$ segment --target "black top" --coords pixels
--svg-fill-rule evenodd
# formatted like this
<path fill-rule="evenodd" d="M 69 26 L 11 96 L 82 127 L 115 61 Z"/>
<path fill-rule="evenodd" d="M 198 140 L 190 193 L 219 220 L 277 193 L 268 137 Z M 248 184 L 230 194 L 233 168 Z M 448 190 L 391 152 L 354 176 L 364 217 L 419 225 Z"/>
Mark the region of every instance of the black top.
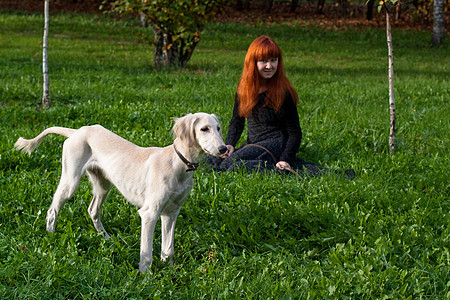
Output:
<path fill-rule="evenodd" d="M 296 158 L 296 153 L 300 145 L 302 137 L 302 133 L 299 121 L 297 107 L 290 93 L 287 94 L 283 104 L 278 114 L 271 108 L 265 105 L 266 92 L 258 94 L 258 101 L 250 114 L 247 118 L 248 124 L 248 136 L 247 143 L 251 144 L 270 139 L 281 139 L 285 145 L 280 160 L 290 163 L 294 162 Z M 232 118 L 231 118 L 226 139 L 226 143 L 235 147 L 244 129 L 245 123 L 245 117 L 241 117 L 238 112 L 239 100 L 236 94 Z"/>

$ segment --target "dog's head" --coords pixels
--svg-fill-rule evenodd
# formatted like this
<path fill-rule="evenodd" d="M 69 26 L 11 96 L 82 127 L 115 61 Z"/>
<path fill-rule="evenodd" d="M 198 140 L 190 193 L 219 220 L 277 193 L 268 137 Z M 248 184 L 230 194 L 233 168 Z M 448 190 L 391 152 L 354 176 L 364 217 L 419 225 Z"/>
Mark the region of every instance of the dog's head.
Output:
<path fill-rule="evenodd" d="M 204 113 L 196 113 L 194 114 L 189 114 L 183 117 L 176 119 L 173 129 L 176 138 L 180 139 L 187 147 L 200 149 L 209 154 L 217 156 L 226 151 L 226 147 L 224 144 L 222 137 L 222 130 L 221 125 L 216 115 Z"/>

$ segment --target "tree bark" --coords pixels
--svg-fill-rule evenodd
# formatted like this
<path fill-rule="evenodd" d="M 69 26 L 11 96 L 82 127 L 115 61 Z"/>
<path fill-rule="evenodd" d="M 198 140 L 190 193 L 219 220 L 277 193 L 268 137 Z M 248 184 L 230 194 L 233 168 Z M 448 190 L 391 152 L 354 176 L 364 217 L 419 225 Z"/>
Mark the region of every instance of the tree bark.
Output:
<path fill-rule="evenodd" d="M 159 28 L 153 25 L 154 33 L 154 42 L 155 46 L 154 63 L 154 68 L 166 68 L 175 64 L 178 60 L 176 48 L 172 41 L 172 37 L 168 34 L 164 32 Z"/>
<path fill-rule="evenodd" d="M 433 14 L 434 12 L 433 21 L 432 43 L 435 46 L 440 45 L 443 41 L 445 33 L 444 10 L 444 0 L 434 0 L 433 7 Z"/>
<path fill-rule="evenodd" d="M 236 10 L 241 11 L 246 10 L 250 10 L 250 0 L 236 0 L 236 5 L 235 3 Z"/>
<path fill-rule="evenodd" d="M 198 42 L 194 40 L 186 47 L 187 42 L 183 39 L 177 39 L 175 42 L 170 34 L 170 33 L 165 32 L 158 27 L 153 25 L 154 33 L 154 44 L 155 48 L 154 57 L 154 67 L 159 69 L 163 68 L 178 67 L 185 67 L 187 63 L 191 57 Z"/>
<path fill-rule="evenodd" d="M 139 25 L 142 27 L 148 27 L 149 23 L 148 25 L 147 15 L 146 17 L 145 13 L 141 12 L 139 14 Z"/>
<path fill-rule="evenodd" d="M 43 46 L 43 89 L 42 108 L 46 108 L 50 106 L 49 91 L 49 83 L 48 64 L 47 57 L 48 41 L 49 19 L 49 0 L 45 0 L 44 3 L 44 23 Z"/>
<path fill-rule="evenodd" d="M 265 0 L 264 3 L 264 13 L 268 13 L 266 14 L 270 13 L 273 3 L 273 0 Z"/>
<path fill-rule="evenodd" d="M 343 17 L 347 17 L 348 16 L 348 12 L 349 2 L 348 0 L 338 0 L 337 2 L 339 5 L 339 9 Z"/>
<path fill-rule="evenodd" d="M 394 85 L 394 80 L 393 57 L 393 50 L 391 30 L 390 19 L 390 14 L 388 10 L 386 10 L 386 25 L 387 37 L 388 53 L 389 85 L 389 95 L 390 117 L 390 121 L 389 144 L 389 152 L 391 156 L 395 147 L 396 122 L 395 109 Z"/>
<path fill-rule="evenodd" d="M 325 0 L 317 0 L 316 13 L 317 14 L 321 14 L 322 16 L 323 12 L 324 4 L 325 4 Z"/>
<path fill-rule="evenodd" d="M 291 0 L 290 12 L 293 13 L 294 13 L 296 9 L 298 4 L 298 0 Z"/>
<path fill-rule="evenodd" d="M 190 59 L 198 42 L 194 42 L 186 49 L 184 40 L 181 40 L 179 44 L 179 65 L 183 67 L 185 67 Z"/>
<path fill-rule="evenodd" d="M 367 2 L 366 19 L 368 20 L 372 20 L 373 16 L 373 10 L 375 2 L 375 0 L 370 0 Z"/>
<path fill-rule="evenodd" d="M 236 10 L 241 11 L 245 10 L 244 9 L 242 0 L 236 0 L 236 2 L 235 6 Z"/>

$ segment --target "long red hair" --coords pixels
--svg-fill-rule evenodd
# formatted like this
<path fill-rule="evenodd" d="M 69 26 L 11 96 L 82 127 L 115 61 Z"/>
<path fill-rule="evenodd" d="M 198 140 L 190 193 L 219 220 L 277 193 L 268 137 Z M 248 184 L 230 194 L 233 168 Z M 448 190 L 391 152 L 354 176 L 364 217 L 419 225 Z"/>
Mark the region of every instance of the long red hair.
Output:
<path fill-rule="evenodd" d="M 267 36 L 260 36 L 253 41 L 249 47 L 245 58 L 243 71 L 238 85 L 237 92 L 239 103 L 239 115 L 247 117 L 257 103 L 260 84 L 260 77 L 256 65 L 257 61 L 274 58 L 278 58 L 278 67 L 276 72 L 271 79 L 267 80 L 267 86 L 266 105 L 272 108 L 275 112 L 279 112 L 288 91 L 291 95 L 297 105 L 298 101 L 298 94 L 289 81 L 285 74 L 281 50 L 274 40 Z"/>

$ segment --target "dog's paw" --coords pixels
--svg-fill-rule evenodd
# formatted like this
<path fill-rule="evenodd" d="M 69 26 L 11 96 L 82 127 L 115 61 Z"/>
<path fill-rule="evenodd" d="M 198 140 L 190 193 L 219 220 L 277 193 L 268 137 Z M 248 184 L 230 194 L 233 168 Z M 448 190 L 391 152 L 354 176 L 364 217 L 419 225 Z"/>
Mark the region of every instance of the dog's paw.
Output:
<path fill-rule="evenodd" d="M 150 273 L 150 267 L 152 263 L 152 258 L 151 256 L 141 255 L 140 260 L 139 267 L 139 271 L 143 274 L 148 273 L 146 272 Z"/>
<path fill-rule="evenodd" d="M 150 265 L 145 264 L 141 263 L 139 265 L 139 270 L 142 274 L 146 274 L 148 272 L 149 274 L 150 269 Z"/>
<path fill-rule="evenodd" d="M 169 263 L 167 264 L 171 267 L 173 267 L 173 255 L 171 256 L 166 256 L 162 254 L 161 257 L 161 261 L 165 263 Z"/>
<path fill-rule="evenodd" d="M 57 214 L 55 210 L 53 209 L 49 209 L 47 213 L 47 223 L 46 230 L 49 232 L 53 232 L 55 228 L 56 224 Z"/>

